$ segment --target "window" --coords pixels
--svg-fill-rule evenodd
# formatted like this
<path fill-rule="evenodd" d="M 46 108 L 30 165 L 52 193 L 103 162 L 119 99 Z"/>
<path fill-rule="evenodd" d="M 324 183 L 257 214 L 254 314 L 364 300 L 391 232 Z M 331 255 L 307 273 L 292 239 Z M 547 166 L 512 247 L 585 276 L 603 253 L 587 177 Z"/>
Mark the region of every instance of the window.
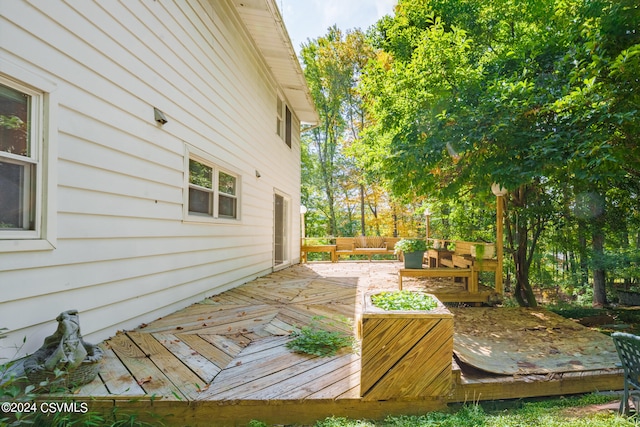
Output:
<path fill-rule="evenodd" d="M 57 87 L 56 83 L 33 69 L 15 63 L 0 52 L 0 252 L 12 252 L 50 250 L 55 249 L 57 241 L 56 207 L 57 171 Z M 13 76 L 20 76 L 19 80 Z"/>
<path fill-rule="evenodd" d="M 287 105 L 286 109 L 285 122 L 285 142 L 290 149 L 292 145 L 292 115 Z"/>
<path fill-rule="evenodd" d="M 40 165 L 39 120 L 42 94 L 5 79 L 1 77 L 0 82 L 0 239 L 30 238 L 37 237 L 39 212 L 41 208 L 38 201 Z"/>
<path fill-rule="evenodd" d="M 199 158 L 189 157 L 189 182 L 188 211 L 189 215 L 215 218 L 232 219 L 238 219 L 238 176 L 230 172 L 222 170 L 217 166 Z"/>
<path fill-rule="evenodd" d="M 276 109 L 277 114 L 276 123 L 276 133 L 283 139 L 287 146 L 291 147 L 292 143 L 292 129 L 293 123 L 291 109 L 285 104 L 280 96 L 277 96 Z"/>

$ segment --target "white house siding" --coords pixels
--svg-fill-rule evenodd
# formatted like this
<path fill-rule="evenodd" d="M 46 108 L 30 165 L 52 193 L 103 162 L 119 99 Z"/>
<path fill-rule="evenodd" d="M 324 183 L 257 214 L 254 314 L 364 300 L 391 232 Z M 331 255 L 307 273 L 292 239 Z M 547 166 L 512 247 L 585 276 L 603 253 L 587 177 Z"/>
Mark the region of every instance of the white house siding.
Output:
<path fill-rule="evenodd" d="M 291 197 L 291 248 L 298 244 L 299 222 L 300 148 L 297 131 L 290 149 L 275 132 L 277 86 L 230 2 L 219 0 L 140 0 L 114 1 L 0 0 L 0 61 L 11 65 L 10 69 L 24 69 L 55 84 L 55 172 L 54 201 L 50 224 L 56 225 L 57 237 L 54 250 L 0 251 L 0 326 L 11 330 L 8 338 L 0 341 L 0 357 L 13 357 L 35 350 L 55 328 L 53 320 L 62 310 L 79 309 L 83 334 L 88 341 L 99 341 L 122 329 L 131 328 L 266 273 L 273 269 L 273 196 L 275 189 Z M 241 176 L 240 221 L 205 223 L 183 221 L 186 144 L 203 152 Z M 154 121 L 153 106 L 163 111 L 169 122 L 162 127 Z M 294 262 L 300 258 L 296 250 L 290 251 Z M 16 352 L 25 337 L 26 345 Z"/>

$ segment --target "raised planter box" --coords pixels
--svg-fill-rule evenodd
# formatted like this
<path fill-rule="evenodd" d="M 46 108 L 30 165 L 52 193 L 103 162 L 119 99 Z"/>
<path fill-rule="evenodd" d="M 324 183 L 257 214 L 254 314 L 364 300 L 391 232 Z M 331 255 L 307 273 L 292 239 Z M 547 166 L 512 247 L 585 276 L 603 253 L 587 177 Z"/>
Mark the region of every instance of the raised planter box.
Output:
<path fill-rule="evenodd" d="M 371 295 L 376 293 L 366 293 L 360 327 L 362 341 L 361 360 L 361 397 L 366 400 L 392 400 L 412 398 L 430 398 L 447 395 L 452 385 L 453 315 L 439 300 L 436 309 L 425 311 L 387 311 L 374 306 L 371 301 Z"/>

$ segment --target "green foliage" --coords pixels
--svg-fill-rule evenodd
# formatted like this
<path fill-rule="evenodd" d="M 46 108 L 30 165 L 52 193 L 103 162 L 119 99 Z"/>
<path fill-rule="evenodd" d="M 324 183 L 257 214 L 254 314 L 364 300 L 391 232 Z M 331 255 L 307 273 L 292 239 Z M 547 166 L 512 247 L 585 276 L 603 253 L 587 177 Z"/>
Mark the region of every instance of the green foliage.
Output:
<path fill-rule="evenodd" d="M 371 34 L 372 44 L 381 50 L 365 71 L 361 86 L 372 119 L 364 134 L 368 165 L 374 165 L 398 197 L 410 199 L 426 194 L 443 204 L 476 203 L 490 195 L 489 186 L 496 181 L 511 191 L 507 197 L 506 254 L 513 258 L 516 283 L 515 296 L 521 304 L 536 304 L 528 277 L 535 261 L 534 278 L 542 285 L 556 274 L 548 257 L 552 232 L 559 238 L 554 241 L 575 264 L 569 267 L 571 275 L 586 286 L 588 273 L 593 273 L 594 299 L 603 304 L 603 271 L 622 273 L 631 263 L 624 261 L 622 269 L 609 261 L 603 241 L 621 236 L 613 254 L 626 246 L 638 250 L 638 235 L 628 235 L 633 225 L 637 229 L 640 164 L 640 127 L 636 118 L 640 97 L 640 8 L 635 0 L 599 0 L 588 2 L 577 0 L 508 1 L 399 0 L 395 16 L 379 20 Z M 442 224 L 447 235 L 462 234 L 462 240 L 474 240 L 473 217 L 466 219 L 466 211 L 453 209 L 457 223 Z"/>
<path fill-rule="evenodd" d="M 437 307 L 437 302 L 432 296 L 418 292 L 403 290 L 396 291 L 382 292 L 371 296 L 372 303 L 377 307 L 388 311 L 401 310 L 419 310 L 428 311 Z"/>
<path fill-rule="evenodd" d="M 423 252 L 427 250 L 427 242 L 423 239 L 401 239 L 395 244 L 394 248 L 396 253 L 402 252 L 406 253 L 415 252 Z"/>
<path fill-rule="evenodd" d="M 190 173 L 189 178 L 189 182 L 191 183 L 205 188 L 212 189 L 213 175 L 212 176 L 213 171 L 212 168 L 201 163 L 190 159 L 189 162 L 189 169 Z"/>
<path fill-rule="evenodd" d="M 315 317 L 309 326 L 303 326 L 299 331 L 295 331 L 290 335 L 294 338 L 286 344 L 286 347 L 297 353 L 303 353 L 323 357 L 329 357 L 335 355 L 340 349 L 348 347 L 354 352 L 357 344 L 353 335 L 346 333 L 341 330 L 333 330 L 323 329 L 319 322 L 322 319 Z M 343 320 L 342 324 L 348 324 L 348 320 Z M 331 322 L 328 326 L 332 326 Z"/>
<path fill-rule="evenodd" d="M 633 419 L 623 417 L 615 413 L 607 412 L 593 413 L 587 412 L 583 414 L 579 412 L 580 407 L 610 402 L 615 397 L 593 394 L 578 397 L 562 398 L 533 402 L 524 402 L 520 406 L 498 411 L 485 410 L 481 404 L 466 404 L 456 411 L 450 413 L 432 412 L 423 415 L 407 416 L 389 416 L 382 421 L 362 420 L 353 420 L 342 417 L 332 417 L 316 422 L 315 427 L 425 427 L 429 426 L 448 427 L 468 426 L 505 427 L 516 427 L 537 425 L 559 427 L 607 427 L 630 426 L 636 425 Z M 569 409 L 576 409 L 576 414 L 574 415 Z"/>
<path fill-rule="evenodd" d="M 122 426 L 141 427 L 164 426 L 163 420 L 156 416 L 153 423 L 141 421 L 137 413 L 124 413 L 115 408 L 105 413 L 101 412 L 91 411 L 91 402 L 80 402 L 72 396 L 68 396 L 69 390 L 62 381 L 63 372 L 56 369 L 56 378 L 44 381 L 38 384 L 31 384 L 20 369 L 16 369 L 20 361 L 0 365 L 0 403 L 22 403 L 28 411 L 18 413 L 0 412 L 0 427 L 16 427 L 26 425 L 53 427 L 68 427 L 73 426 L 94 427 L 118 427 Z M 80 411 L 77 412 L 53 411 L 51 413 L 42 410 L 42 403 L 50 403 L 56 401 L 61 404 L 72 405 Z M 9 329 L 0 328 L 0 339 L 5 338 L 2 332 Z M 41 398 L 43 394 L 49 395 L 46 399 Z M 56 394 L 65 394 L 57 397 Z"/>

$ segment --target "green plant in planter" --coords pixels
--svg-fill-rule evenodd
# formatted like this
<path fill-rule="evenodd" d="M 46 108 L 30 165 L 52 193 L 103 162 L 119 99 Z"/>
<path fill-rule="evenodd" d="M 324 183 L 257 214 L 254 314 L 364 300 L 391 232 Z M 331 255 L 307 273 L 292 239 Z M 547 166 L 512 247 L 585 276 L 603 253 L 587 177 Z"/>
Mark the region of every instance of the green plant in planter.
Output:
<path fill-rule="evenodd" d="M 395 253 L 397 254 L 400 252 L 406 253 L 417 252 L 423 252 L 427 250 L 427 242 L 423 239 L 400 239 L 395 245 Z"/>
<path fill-rule="evenodd" d="M 374 305 L 379 308 L 390 311 L 397 310 L 407 311 L 408 310 L 421 310 L 426 311 L 431 310 L 437 307 L 437 300 L 431 296 L 420 292 L 415 292 L 404 290 L 383 292 L 371 296 L 371 300 Z"/>

